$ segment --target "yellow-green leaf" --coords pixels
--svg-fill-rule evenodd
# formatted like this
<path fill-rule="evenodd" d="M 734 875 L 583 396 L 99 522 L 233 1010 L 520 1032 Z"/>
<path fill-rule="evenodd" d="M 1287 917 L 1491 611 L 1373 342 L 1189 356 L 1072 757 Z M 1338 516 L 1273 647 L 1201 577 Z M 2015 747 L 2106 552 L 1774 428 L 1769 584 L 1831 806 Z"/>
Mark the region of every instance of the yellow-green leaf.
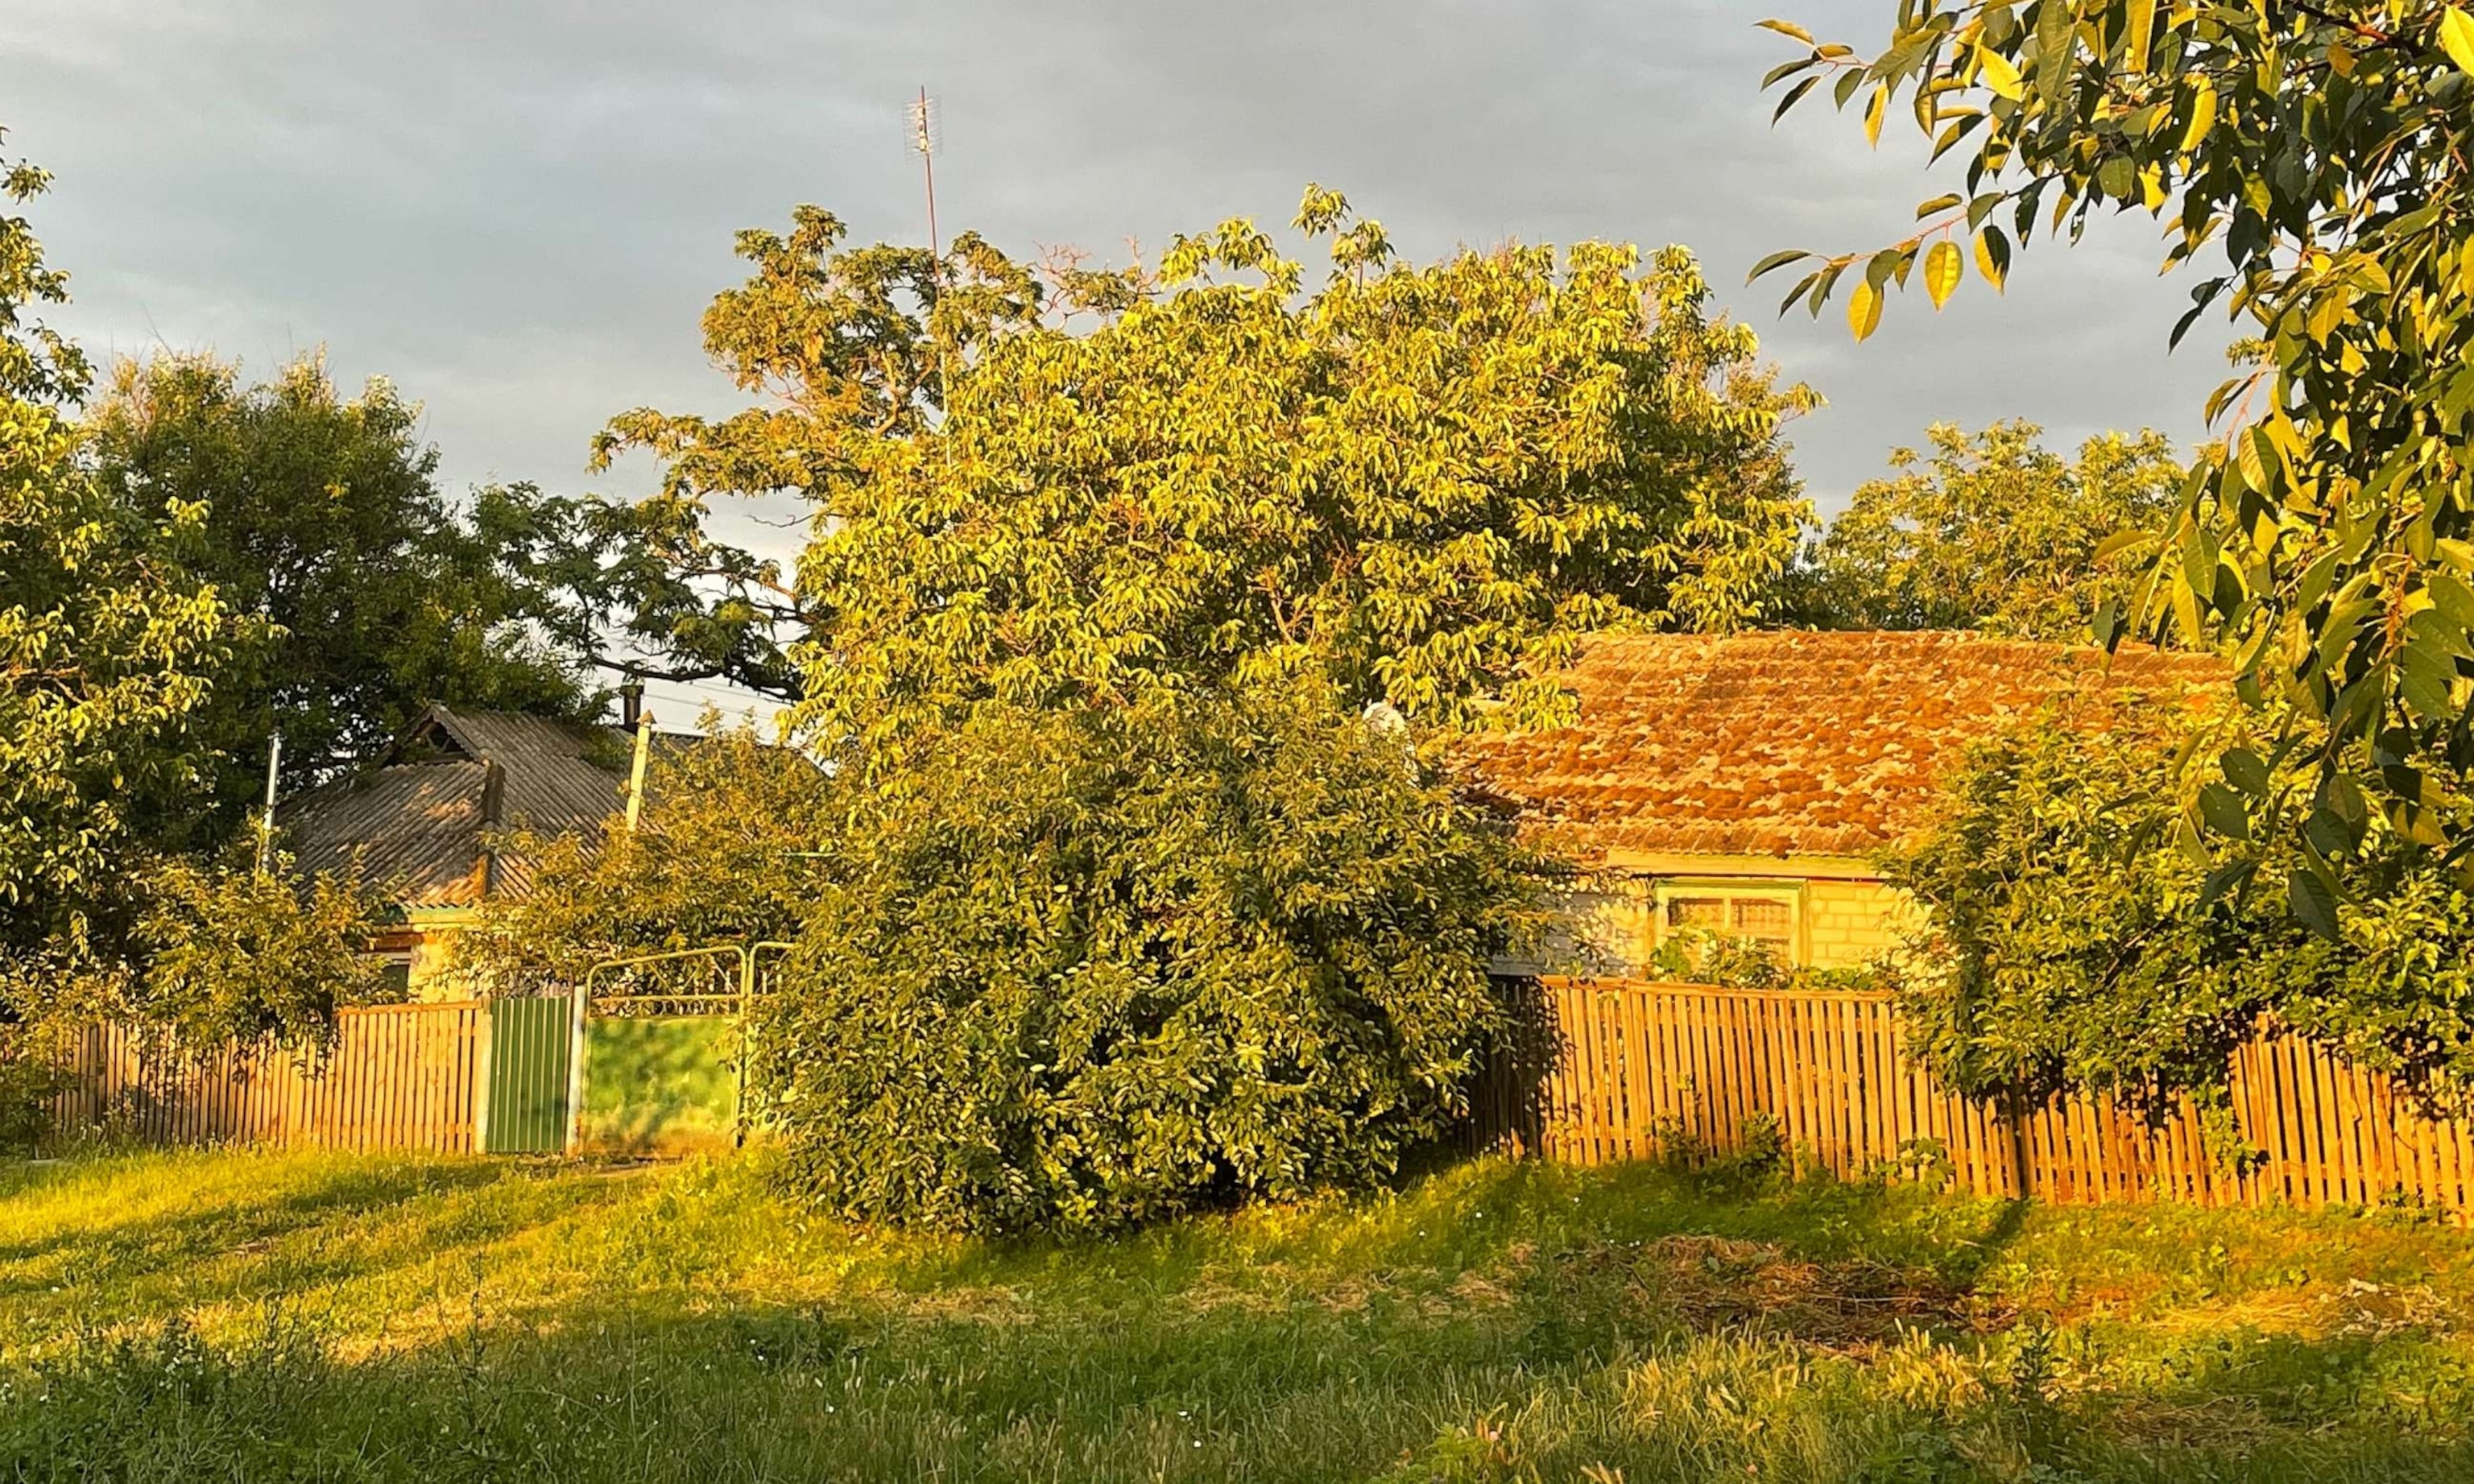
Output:
<path fill-rule="evenodd" d="M 2023 95 L 2022 79 L 2017 69 L 2006 58 L 1996 52 L 1980 47 L 1977 50 L 1977 76 L 1984 85 L 2002 98 L 2017 102 Z"/>
<path fill-rule="evenodd" d="M 1877 147 L 1884 117 L 1889 94 L 1886 85 L 1878 85 L 1874 91 L 1865 117 L 1865 129 L 1870 142 Z"/>
<path fill-rule="evenodd" d="M 1766 29 L 1809 45 L 1814 44 L 1814 37 L 1806 28 L 1793 22 L 1775 18 L 1768 18 L 1757 22 L 1758 28 Z"/>
<path fill-rule="evenodd" d="M 2450 6 L 2443 12 L 2438 28 L 2438 38 L 2442 49 L 2460 71 L 2474 75 L 2474 17 L 2459 7 Z"/>
<path fill-rule="evenodd" d="M 1998 260 L 1989 233 L 1978 234 L 1975 242 L 1975 255 L 1977 269 L 1998 293 L 2004 291 L 2005 277 L 2002 263 Z"/>
<path fill-rule="evenodd" d="M 2129 0 L 2125 13 L 2126 44 L 2124 60 L 2125 70 L 2132 73 L 2146 72 L 2149 64 L 2150 42 L 2153 26 L 2155 0 Z"/>
<path fill-rule="evenodd" d="M 1937 310 L 1946 304 L 1962 279 L 1964 271 L 1964 256 L 1954 242 L 1946 237 L 1933 245 L 1927 255 L 1925 262 L 1925 283 L 1928 294 Z"/>
<path fill-rule="evenodd" d="M 2218 98 L 2213 83 L 2203 78 L 2198 84 L 2192 109 L 2190 120 L 2180 146 L 2183 153 L 2190 153 L 2203 143 L 2215 121 L 2218 106 Z"/>
<path fill-rule="evenodd" d="M 1849 322 L 1856 339 L 1859 342 L 1867 338 L 1877 329 L 1881 318 L 1883 306 L 1883 292 L 1869 281 L 1858 281 L 1850 299 L 1848 312 Z"/>

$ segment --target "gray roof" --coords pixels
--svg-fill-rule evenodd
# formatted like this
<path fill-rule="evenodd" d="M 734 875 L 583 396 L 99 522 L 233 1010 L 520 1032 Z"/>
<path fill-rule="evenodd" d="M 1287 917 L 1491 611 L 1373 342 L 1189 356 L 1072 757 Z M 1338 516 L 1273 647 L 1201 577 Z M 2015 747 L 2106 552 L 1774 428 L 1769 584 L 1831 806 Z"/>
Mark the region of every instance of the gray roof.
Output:
<path fill-rule="evenodd" d="M 343 871 L 353 868 L 403 907 L 459 906 L 523 894 L 530 887 L 530 862 L 487 848 L 487 836 L 521 829 L 542 835 L 594 834 L 623 810 L 631 737 L 621 728 L 502 713 L 456 712 L 435 705 L 422 721 L 393 745 L 382 765 L 309 791 L 279 807 L 278 819 L 303 871 Z M 675 734 L 656 734 L 657 755 L 693 740 Z"/>

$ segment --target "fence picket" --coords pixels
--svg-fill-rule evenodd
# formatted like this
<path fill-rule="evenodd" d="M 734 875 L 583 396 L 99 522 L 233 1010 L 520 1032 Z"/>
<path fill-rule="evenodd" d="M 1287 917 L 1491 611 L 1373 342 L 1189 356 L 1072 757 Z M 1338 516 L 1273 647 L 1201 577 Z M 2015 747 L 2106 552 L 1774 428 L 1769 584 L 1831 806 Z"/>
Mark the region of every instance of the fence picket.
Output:
<path fill-rule="evenodd" d="M 1953 1095 L 1910 1058 L 1894 1003 L 1887 995 L 1723 989 L 1681 985 L 1549 980 L 1535 1003 L 1554 1019 L 1550 1064 L 1492 1066 L 1470 1102 L 1487 1126 L 1473 1131 L 1473 1147 L 1516 1148 L 1587 1165 L 1657 1153 L 1659 1129 L 1679 1128 L 1713 1151 L 1736 1147 L 1744 1122 L 1758 1112 L 1773 1118 L 1788 1145 L 1843 1177 L 1896 1158 L 1911 1139 L 1940 1139 L 1958 1186 L 1982 1195 L 2031 1195 L 2060 1203 L 2171 1199 L 2216 1205 L 2371 1204 L 2397 1193 L 2466 1222 L 2474 1215 L 2474 1117 L 2431 1118 L 2386 1075 L 2365 1071 L 2295 1035 L 2265 1026 L 2230 1061 L 2230 1107 L 2239 1136 L 2263 1156 L 2250 1172 L 2223 1168 L 2208 1146 L 2196 1107 L 2183 1098 L 2157 1122 L 2109 1097 L 2074 1097 L 2004 1107 Z"/>

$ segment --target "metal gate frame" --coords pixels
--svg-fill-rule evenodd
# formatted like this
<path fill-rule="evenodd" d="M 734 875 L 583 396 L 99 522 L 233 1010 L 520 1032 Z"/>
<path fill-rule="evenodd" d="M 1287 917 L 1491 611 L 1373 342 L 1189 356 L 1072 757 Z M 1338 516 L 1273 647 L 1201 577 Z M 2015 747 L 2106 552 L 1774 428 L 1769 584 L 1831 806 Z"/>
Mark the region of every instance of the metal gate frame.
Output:
<path fill-rule="evenodd" d="M 635 1003 L 659 1006 L 667 1002 L 716 1002 L 736 1007 L 729 1012 L 740 1039 L 732 1095 L 734 1145 L 744 1145 L 748 1128 L 746 1088 L 755 998 L 759 990 L 757 961 L 759 953 L 786 953 L 794 945 L 779 940 L 756 940 L 615 958 L 593 964 L 573 988 L 570 1026 L 566 1150 L 570 1156 L 582 1153 L 588 1023 L 594 1010 L 594 985 L 609 974 L 657 963 L 737 958 L 736 993 L 637 996 Z M 625 1003 L 629 996 L 604 996 L 610 1004 Z M 649 1018 L 660 1018 L 664 1012 L 656 1008 Z"/>

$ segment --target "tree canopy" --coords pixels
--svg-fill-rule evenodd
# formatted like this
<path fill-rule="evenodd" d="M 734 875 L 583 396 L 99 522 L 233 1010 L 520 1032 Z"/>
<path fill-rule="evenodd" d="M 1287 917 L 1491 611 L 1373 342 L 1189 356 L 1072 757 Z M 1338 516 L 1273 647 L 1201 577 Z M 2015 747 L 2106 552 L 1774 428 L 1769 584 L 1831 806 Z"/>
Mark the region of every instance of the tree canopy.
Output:
<path fill-rule="evenodd" d="M 740 608 L 748 634 L 803 666 L 803 720 L 828 736 L 890 736 L 960 704 L 1111 697 L 1325 666 L 1346 695 L 1449 721 L 1507 698 L 1518 709 L 1551 699 L 1540 676 L 1587 630 L 1634 622 L 1720 628 L 1757 619 L 1807 510 L 1782 453 L 1779 427 L 1811 397 L 1774 385 L 1749 330 L 1707 316 L 1707 289 L 1689 255 L 1670 248 L 1647 266 L 1626 246 L 1507 247 L 1412 267 L 1335 192 L 1311 189 L 1295 225 L 1328 241 L 1332 268 L 1318 289 L 1246 220 L 1173 243 L 1157 268 L 1099 272 L 1060 258 L 1035 269 L 965 233 L 944 256 L 889 245 L 847 250 L 834 216 L 803 207 L 789 233 L 741 233 L 754 275 L 706 314 L 707 349 L 765 403 L 720 421 L 640 411 L 613 421 L 603 450 L 650 449 L 667 471 L 655 505 L 693 528 L 713 496 L 792 490 L 812 502 L 818 523 L 788 592 L 770 572 L 749 579 L 778 600 Z"/>
<path fill-rule="evenodd" d="M 1893 476 L 1865 482 L 1810 549 L 1799 580 L 1809 588 L 1808 617 L 1835 627 L 1899 629 L 1977 629 L 2015 637 L 2084 644 L 2100 604 L 2124 596 L 2137 575 L 2130 562 L 2101 554 L 2111 538 L 2148 529 L 2176 507 L 2184 467 L 2169 440 L 2156 432 L 2100 434 L 2085 441 L 2074 463 L 2042 447 L 2036 426 L 2016 420 L 1997 424 L 1972 438 L 1951 424 L 1928 429 L 1929 454 L 1904 448 L 1892 453 Z"/>
<path fill-rule="evenodd" d="M 1878 326 L 1886 294 L 1917 271 L 1936 304 L 1961 285 L 1970 258 L 1997 287 L 2036 231 L 2076 238 L 2096 212 L 2144 210 L 2163 222 L 2168 268 L 2215 261 L 2174 336 L 2213 304 L 2248 324 L 2257 356 L 2208 406 L 2222 430 L 2149 546 L 2146 579 L 2105 627 L 2116 634 L 2171 626 L 2193 644 L 2221 634 L 2238 659 L 2243 692 L 2278 721 L 2266 768 L 2239 782 L 2264 815 L 2321 821 L 2301 846 L 2291 899 L 2340 885 L 2322 843 L 2347 838 L 2368 796 L 2376 830 L 2464 856 L 2474 845 L 2474 213 L 2467 210 L 2474 108 L 2474 16 L 2447 0 L 2233 6 L 2119 0 L 1902 0 L 1885 48 L 1868 58 L 1783 20 L 1764 23 L 1807 46 L 1768 79 L 1787 88 L 1781 112 L 1826 81 L 1840 107 L 1858 102 L 1876 141 L 1895 104 L 1912 116 L 1934 157 L 1962 156 L 1966 189 L 1923 203 L 1917 233 L 1871 254 L 1777 253 L 1755 271 L 1809 266 L 1788 300 L 1818 309 L 1841 285 L 1858 337 Z"/>
<path fill-rule="evenodd" d="M 544 498 L 527 487 L 487 489 L 459 503 L 436 485 L 437 451 L 418 437 L 419 409 L 381 378 L 345 398 L 315 356 L 290 364 L 265 384 L 243 384 L 236 365 L 201 354 L 120 363 L 88 422 L 97 480 L 131 511 L 175 503 L 199 514 L 181 564 L 232 609 L 256 620 L 255 637 L 225 670 L 194 727 L 218 768 L 210 802 L 226 825 L 255 799 L 269 731 L 280 720 L 289 779 L 311 785 L 361 761 L 405 729 L 430 701 L 570 715 L 596 702 L 575 648 L 550 647 L 567 606 L 535 568 Z"/>
<path fill-rule="evenodd" d="M 199 536 L 206 511 L 175 494 L 133 506 L 108 496 L 91 477 L 74 411 L 89 372 L 77 349 L 34 317 L 41 305 L 65 300 L 65 276 L 46 265 L 41 246 L 22 215 L 0 216 L 0 949 L 18 947 L 54 932 L 82 933 L 86 907 L 109 892 L 112 862 L 133 840 L 147 811 L 166 809 L 195 783 L 194 718 L 210 697 L 215 673 L 252 630 L 214 585 L 188 572 L 179 554 Z M 21 204 L 42 191 L 49 177 L 30 164 L 0 165 L 8 199 Z"/>

